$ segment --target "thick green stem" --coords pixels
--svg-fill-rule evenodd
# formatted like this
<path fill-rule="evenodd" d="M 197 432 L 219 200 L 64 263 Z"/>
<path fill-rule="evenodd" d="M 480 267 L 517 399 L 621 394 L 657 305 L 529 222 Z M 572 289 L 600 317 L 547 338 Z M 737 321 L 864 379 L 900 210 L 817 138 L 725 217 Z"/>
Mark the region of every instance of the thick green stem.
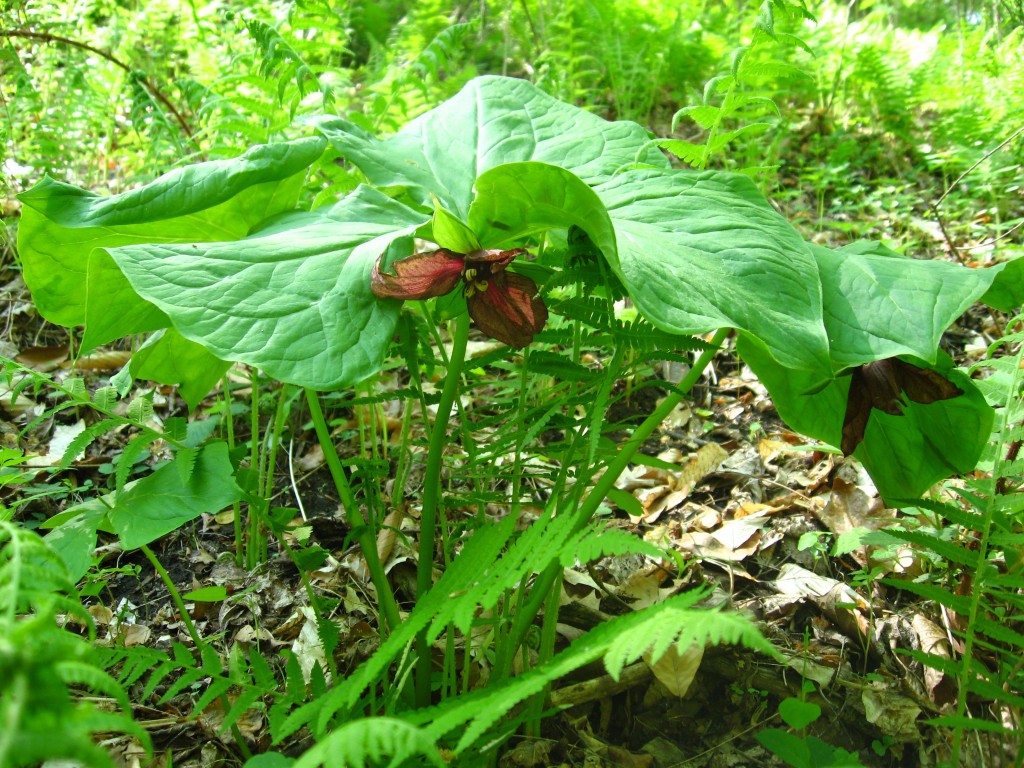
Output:
<path fill-rule="evenodd" d="M 455 401 L 459 391 L 469 332 L 469 314 L 462 314 L 454 322 L 453 347 L 434 423 L 431 431 L 424 479 L 417 572 L 417 600 L 422 600 L 432 586 L 432 575 L 439 503 L 441 495 L 441 473 L 444 455 L 448 439 L 448 426 Z M 418 706 L 428 706 L 430 699 L 431 656 L 424 629 L 417 638 L 416 695 Z"/>
<path fill-rule="evenodd" d="M 357 533 L 357 540 L 367 564 L 371 580 L 377 592 L 380 610 L 382 615 L 385 632 L 392 630 L 400 623 L 398 607 L 378 554 L 375 535 L 361 513 L 334 445 L 316 392 L 306 387 L 305 394 L 312 421 L 334 483 L 341 499 L 346 521 Z"/>
<path fill-rule="evenodd" d="M 146 545 L 142 545 L 140 549 L 151 564 L 169 591 L 170 596 L 176 607 L 183 623 L 196 648 L 197 652 L 203 647 L 204 643 L 187 610 L 181 595 L 167 572 L 150 548 Z"/>
<path fill-rule="evenodd" d="M 201 660 L 205 658 L 202 652 L 204 642 L 200 635 L 185 606 L 184 601 L 169 574 L 157 557 L 147 545 L 142 545 L 140 549 L 154 568 L 165 585 L 195 646 L 196 652 Z M 237 725 L 233 723 L 231 730 L 240 751 L 245 759 L 251 758 L 251 753 L 244 738 Z M 227 713 L 231 707 L 224 696 L 218 698 Z"/>
<path fill-rule="evenodd" d="M 622 445 L 614 458 L 575 513 L 575 529 L 579 530 L 588 523 L 619 477 L 648 438 L 689 393 L 713 359 L 731 329 L 719 329 L 708 346 L 701 354 L 688 374 L 680 383 L 644 421 Z M 554 563 L 541 573 L 531 591 L 528 601 L 516 615 L 510 633 L 510 642 L 504 644 L 505 654 L 496 661 L 495 668 L 498 676 L 503 677 L 508 675 L 516 649 L 521 645 L 532 622 L 562 569 L 558 563 Z"/>

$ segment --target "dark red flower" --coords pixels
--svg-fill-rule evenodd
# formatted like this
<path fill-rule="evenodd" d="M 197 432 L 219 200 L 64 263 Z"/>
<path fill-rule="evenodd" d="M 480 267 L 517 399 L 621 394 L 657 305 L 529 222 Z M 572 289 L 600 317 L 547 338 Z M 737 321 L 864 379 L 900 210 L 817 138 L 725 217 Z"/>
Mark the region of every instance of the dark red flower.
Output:
<path fill-rule="evenodd" d="M 507 272 L 506 268 L 517 256 L 527 253 L 524 249 L 500 250 L 482 250 L 463 255 L 444 249 L 418 253 L 392 263 L 393 274 L 382 272 L 379 258 L 372 271 L 371 289 L 377 297 L 405 300 L 422 300 L 447 294 L 462 283 L 470 316 L 483 333 L 516 348 L 526 347 L 543 327 L 547 319 L 547 308 L 537 295 L 537 286 L 531 279 L 519 274 Z"/>
<path fill-rule="evenodd" d="M 846 455 L 852 454 L 863 440 L 872 408 L 894 416 L 902 416 L 905 403 L 904 397 L 918 404 L 928 404 L 961 396 L 965 392 L 935 370 L 922 368 L 893 357 L 865 364 L 853 369 L 842 433 L 841 450 Z"/>

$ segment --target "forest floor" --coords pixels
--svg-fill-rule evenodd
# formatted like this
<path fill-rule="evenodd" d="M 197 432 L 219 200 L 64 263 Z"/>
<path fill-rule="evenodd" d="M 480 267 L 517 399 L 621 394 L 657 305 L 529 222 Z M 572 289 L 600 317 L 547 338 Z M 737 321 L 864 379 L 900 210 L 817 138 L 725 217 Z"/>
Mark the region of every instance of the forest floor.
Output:
<path fill-rule="evenodd" d="M 852 530 L 885 528 L 902 513 L 885 506 L 858 462 L 815 447 L 783 426 L 765 390 L 726 347 L 688 406 L 678 408 L 643 450 L 678 470 L 634 464 L 617 484 L 640 502 L 631 511 L 613 510 L 606 522 L 682 555 L 662 562 L 629 555 L 566 572 L 558 638 L 563 644 L 612 615 L 644 607 L 701 583 L 713 590 L 705 605 L 747 613 L 783 655 L 783 662 L 729 646 L 666 656 L 658 665 L 634 664 L 617 680 L 591 667 L 552 690 L 551 704 L 566 709 L 547 720 L 541 736 L 512 738 L 499 759 L 500 766 L 715 767 L 784 765 L 754 737 L 764 729 L 785 727 L 778 715 L 779 702 L 790 697 L 817 705 L 822 714 L 805 735 L 854 754 L 867 766 L 933 766 L 948 755 L 944 731 L 922 725 L 923 720 L 947 712 L 958 695 L 953 680 L 914 661 L 905 651 L 956 654 L 955 617 L 880 582 L 886 576 L 909 578 L 930 566 L 910 550 L 855 546 L 838 556 L 832 546 Z M 271 546 L 269 563 L 249 573 L 234 564 L 231 511 L 203 518 L 164 537 L 152 547 L 182 592 L 213 585 L 226 586 L 231 597 L 219 603 L 189 602 L 199 632 L 224 651 L 236 644 L 311 653 L 305 593 L 293 564 Z M 374 599 L 355 550 L 346 546 L 346 528 L 316 436 L 299 432 L 279 462 L 276 505 L 301 507 L 314 540 L 331 555 L 312 576 L 316 590 L 339 599 L 338 670 L 351 670 L 372 653 L 378 643 Z M 4 442 L 35 456 L 36 482 L 20 491 L 36 495 L 18 511 L 21 523 L 35 525 L 111 482 L 111 468 L 127 436 L 111 432 L 61 476 L 50 475 L 81 415 L 71 411 L 24 428 L 46 405 L 46 392 L 27 392 L 14 407 L 2 405 Z M 170 641 L 190 642 L 165 587 L 140 552 L 121 552 L 112 538 L 100 540 L 101 566 L 85 585 L 103 643 L 168 647 Z M 137 700 L 134 715 L 153 736 L 157 759 L 147 764 L 128 740 L 110 745 L 123 764 L 183 768 L 242 765 L 232 735 L 218 732 L 219 711 L 190 712 L 196 692 L 189 689 L 168 702 Z M 0 353 L 60 378 L 83 375 L 90 388 L 105 385 L 127 354 L 116 349 L 69 362 L 66 331 L 41 322 L 15 267 L 0 271 Z M 414 503 L 398 526 L 409 538 L 391 537 L 380 553 L 404 610 L 414 601 L 416 516 Z M 948 338 L 958 363 L 971 362 L 992 341 L 989 317 L 970 312 Z M 657 375 L 671 380 L 677 372 L 665 365 L 627 399 L 615 421 L 650 412 L 659 395 Z M 252 712 L 238 726 L 253 753 L 270 748 L 268 723 Z M 153 401 L 158 416 L 185 415 L 183 403 L 169 389 L 156 388 Z M 976 756 L 1000 765 L 999 744 L 982 740 L 970 745 Z M 856 765 L 827 750 L 815 765 Z M 275 747 L 301 751 L 301 740 Z"/>

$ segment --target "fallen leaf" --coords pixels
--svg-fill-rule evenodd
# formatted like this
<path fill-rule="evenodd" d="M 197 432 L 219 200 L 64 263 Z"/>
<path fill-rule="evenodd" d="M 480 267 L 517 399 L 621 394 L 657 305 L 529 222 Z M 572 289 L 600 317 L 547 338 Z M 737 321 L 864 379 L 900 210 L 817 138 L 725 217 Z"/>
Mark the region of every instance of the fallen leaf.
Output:
<path fill-rule="evenodd" d="M 50 443 L 46 455 L 30 463 L 33 466 L 55 466 L 60 464 L 66 451 L 77 436 L 86 430 L 85 421 L 80 419 L 72 425 L 57 424 L 54 428 Z M 74 456 L 73 461 L 81 458 L 84 453 L 84 448 Z"/>
<path fill-rule="evenodd" d="M 885 683 L 876 681 L 868 684 L 862 691 L 861 697 L 867 721 L 878 726 L 882 733 L 899 741 L 909 741 L 919 739 L 921 734 L 916 720 L 921 713 L 921 709 L 912 699 L 897 692 L 883 687 Z"/>
<path fill-rule="evenodd" d="M 63 367 L 70 367 L 76 370 L 92 370 L 96 371 L 117 370 L 124 367 L 130 360 L 132 352 L 125 350 L 102 350 L 78 358 Z"/>
<path fill-rule="evenodd" d="M 46 372 L 54 370 L 67 359 L 69 352 L 69 344 L 62 344 L 49 346 L 31 347 L 20 351 L 14 360 L 36 371 Z"/>
<path fill-rule="evenodd" d="M 680 652 L 676 644 L 672 644 L 658 659 L 652 660 L 650 650 L 644 653 L 643 657 L 657 680 L 663 684 L 674 696 L 683 697 L 689 689 L 699 669 L 704 653 L 704 646 L 697 644 L 693 644 L 684 651 Z"/>
<path fill-rule="evenodd" d="M 920 614 L 915 614 L 911 620 L 911 625 L 917 636 L 921 651 L 945 659 L 952 658 L 946 634 L 943 629 Z M 924 665 L 924 677 L 925 687 L 932 702 L 940 708 L 955 703 L 957 698 L 957 684 L 955 678 L 930 666 Z"/>

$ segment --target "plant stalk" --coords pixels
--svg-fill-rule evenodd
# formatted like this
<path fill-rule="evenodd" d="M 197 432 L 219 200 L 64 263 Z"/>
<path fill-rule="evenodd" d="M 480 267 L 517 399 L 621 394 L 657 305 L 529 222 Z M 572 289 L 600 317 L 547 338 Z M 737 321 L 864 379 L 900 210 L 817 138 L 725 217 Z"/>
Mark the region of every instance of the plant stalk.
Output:
<path fill-rule="evenodd" d="M 147 545 L 141 545 L 140 549 L 154 568 L 166 587 L 193 642 L 201 664 L 205 663 L 205 656 L 203 652 L 205 644 L 189 614 L 180 593 L 163 565 Z M 236 723 L 231 726 L 231 730 L 239 750 L 245 759 L 251 758 L 251 752 Z M 226 712 L 230 711 L 230 707 L 226 697 L 222 696 L 218 698 Z"/>
<path fill-rule="evenodd" d="M 324 451 L 325 459 L 342 503 L 346 521 L 357 534 L 356 538 L 367 564 L 371 580 L 377 592 L 379 605 L 383 620 L 383 635 L 397 627 L 400 621 L 397 603 L 387 579 L 377 550 L 375 533 L 367 524 L 359 508 L 334 445 L 316 392 L 307 387 L 304 391 L 312 420 L 318 439 Z"/>
<path fill-rule="evenodd" d="M 578 531 L 588 523 L 616 481 L 648 438 L 690 392 L 712 360 L 731 329 L 723 328 L 717 331 L 708 346 L 701 354 L 685 378 L 640 425 L 620 448 L 617 454 L 574 514 L 576 518 L 574 529 Z M 505 653 L 496 660 L 495 670 L 499 678 L 508 676 L 516 650 L 522 643 L 543 602 L 547 599 L 554 582 L 562 571 L 560 564 L 556 562 L 549 566 L 539 575 L 526 603 L 516 614 L 510 634 L 510 641 L 503 646 Z"/>
<path fill-rule="evenodd" d="M 448 440 L 448 427 L 454 404 L 459 392 L 469 333 L 469 313 L 464 313 L 454 320 L 453 345 L 445 380 L 430 437 L 425 471 L 417 569 L 417 600 L 422 600 L 432 587 L 432 575 L 439 503 L 441 495 L 441 474 L 444 453 Z M 430 702 L 431 657 L 425 629 L 417 636 L 416 697 L 418 706 L 427 706 Z"/>

